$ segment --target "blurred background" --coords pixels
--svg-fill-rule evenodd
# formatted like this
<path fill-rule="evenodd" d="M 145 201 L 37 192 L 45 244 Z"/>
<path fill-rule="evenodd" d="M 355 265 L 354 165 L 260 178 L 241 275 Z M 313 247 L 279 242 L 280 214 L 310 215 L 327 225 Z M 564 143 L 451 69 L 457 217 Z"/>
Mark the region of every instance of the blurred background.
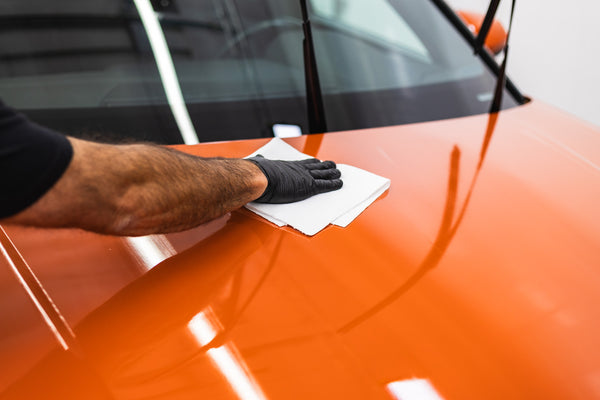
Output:
<path fill-rule="evenodd" d="M 507 72 L 524 94 L 545 101 L 600 127 L 600 41 L 600 0 L 527 0 L 516 2 L 516 6 L 510 42 L 510 50 L 507 68 Z M 490 0 L 447 0 L 448 4 L 456 10 L 465 10 L 486 13 Z M 512 1 L 504 0 L 500 4 L 497 16 L 507 30 Z"/>

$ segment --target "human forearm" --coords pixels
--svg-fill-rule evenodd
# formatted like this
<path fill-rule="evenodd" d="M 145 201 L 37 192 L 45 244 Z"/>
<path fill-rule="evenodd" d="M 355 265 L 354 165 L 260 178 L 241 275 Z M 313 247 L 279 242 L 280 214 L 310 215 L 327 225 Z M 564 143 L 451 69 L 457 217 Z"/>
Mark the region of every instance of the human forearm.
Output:
<path fill-rule="evenodd" d="M 123 185 L 128 188 L 120 194 L 117 205 L 118 225 L 114 227 L 117 232 L 124 231 L 128 235 L 136 235 L 157 232 L 177 231 L 191 228 L 230 212 L 259 197 L 264 191 L 267 185 L 266 178 L 259 168 L 248 161 L 240 159 L 199 158 L 172 150 L 158 147 L 138 145 L 133 147 L 131 157 L 135 158 L 131 163 L 132 169 L 127 175 L 140 179 L 134 183 L 128 182 Z"/>
<path fill-rule="evenodd" d="M 33 206 L 13 218 L 13 222 L 31 225 L 54 227 L 78 227 L 102 233 L 122 235 L 138 235 L 181 230 L 193 227 L 231 211 L 260 196 L 266 187 L 267 181 L 260 169 L 249 161 L 235 159 L 207 159 L 191 156 L 165 148 L 151 145 L 106 145 L 72 139 L 74 156 L 70 166 L 54 187 Z"/>

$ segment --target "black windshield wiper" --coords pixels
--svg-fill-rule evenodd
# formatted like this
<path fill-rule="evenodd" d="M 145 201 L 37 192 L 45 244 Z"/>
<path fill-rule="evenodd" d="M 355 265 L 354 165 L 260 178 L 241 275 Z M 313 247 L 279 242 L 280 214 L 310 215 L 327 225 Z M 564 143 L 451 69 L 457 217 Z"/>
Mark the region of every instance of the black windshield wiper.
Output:
<path fill-rule="evenodd" d="M 474 48 L 475 46 L 476 38 L 464 22 L 444 0 L 430 0 L 446 18 L 456 29 L 459 34 Z M 505 81 L 507 90 L 511 93 L 514 99 L 520 104 L 524 104 L 529 101 L 519 90 L 511 80 L 506 76 Z M 500 73 L 500 67 L 496 61 L 490 53 L 484 51 L 479 53 L 479 57 L 492 72 L 496 75 Z"/>
<path fill-rule="evenodd" d="M 313 38 L 307 7 L 306 0 L 300 0 L 303 20 L 302 24 L 304 34 L 303 45 L 305 78 L 307 102 L 309 126 L 309 133 L 323 133 L 327 131 L 325 115 L 321 89 L 315 55 Z"/>
<path fill-rule="evenodd" d="M 516 0 L 512 0 L 512 4 L 509 23 L 505 45 L 503 49 L 504 57 L 498 73 L 497 82 L 495 89 L 494 96 L 490 108 L 490 113 L 495 113 L 501 110 L 502 95 L 506 79 L 506 67 L 509 47 L 508 46 L 514 13 Z M 488 9 L 481 27 L 474 44 L 475 53 L 478 54 L 482 51 L 484 44 L 497 11 L 500 1 L 501 0 L 492 0 Z"/>
<path fill-rule="evenodd" d="M 477 54 L 482 50 L 486 39 L 493 22 L 496 13 L 500 2 L 500 0 L 492 0 L 490 3 L 483 22 L 476 38 L 474 46 L 475 52 Z"/>
<path fill-rule="evenodd" d="M 504 53 L 504 57 L 499 71 L 497 84 L 495 90 L 494 97 L 490 109 L 490 113 L 495 113 L 500 111 L 502 100 L 502 95 L 505 84 L 506 78 L 506 68 L 508 55 L 510 34 L 512 29 L 512 25 L 516 1 L 517 0 L 512 0 L 511 10 L 509 24 L 507 32 L 506 41 L 503 51 Z M 485 41 L 485 38 L 482 39 Z"/>

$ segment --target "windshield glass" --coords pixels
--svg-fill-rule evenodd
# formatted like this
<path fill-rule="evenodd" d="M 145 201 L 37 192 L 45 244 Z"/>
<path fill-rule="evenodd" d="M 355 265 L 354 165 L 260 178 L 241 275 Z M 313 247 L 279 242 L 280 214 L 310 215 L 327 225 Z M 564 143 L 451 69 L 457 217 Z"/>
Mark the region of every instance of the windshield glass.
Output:
<path fill-rule="evenodd" d="M 112 0 L 108 1 L 76 0 L 53 2 L 42 0 L 3 0 L 0 4 L 0 96 L 5 103 L 20 110 L 37 122 L 74 136 L 111 140 L 127 138 L 165 143 L 225 140 L 273 136 L 273 124 L 298 125 L 304 134 L 308 132 L 301 10 L 299 0 Z M 308 3 L 328 130 L 335 131 L 394 125 L 484 113 L 489 109 L 496 78 L 433 4 L 423 0 L 312 0 Z M 504 108 L 518 105 L 508 93 L 504 97 Z"/>

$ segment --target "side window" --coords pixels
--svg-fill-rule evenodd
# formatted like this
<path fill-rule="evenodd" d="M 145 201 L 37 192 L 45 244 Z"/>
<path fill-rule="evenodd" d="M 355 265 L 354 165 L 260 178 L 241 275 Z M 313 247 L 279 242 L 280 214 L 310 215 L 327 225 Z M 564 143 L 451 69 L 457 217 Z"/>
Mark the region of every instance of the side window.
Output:
<path fill-rule="evenodd" d="M 430 59 L 429 53 L 421 41 L 401 16 L 387 1 L 381 0 L 311 0 L 312 11 L 315 16 L 341 24 L 364 35 L 369 35 L 380 40 L 399 47 L 408 52 L 423 59 Z"/>

